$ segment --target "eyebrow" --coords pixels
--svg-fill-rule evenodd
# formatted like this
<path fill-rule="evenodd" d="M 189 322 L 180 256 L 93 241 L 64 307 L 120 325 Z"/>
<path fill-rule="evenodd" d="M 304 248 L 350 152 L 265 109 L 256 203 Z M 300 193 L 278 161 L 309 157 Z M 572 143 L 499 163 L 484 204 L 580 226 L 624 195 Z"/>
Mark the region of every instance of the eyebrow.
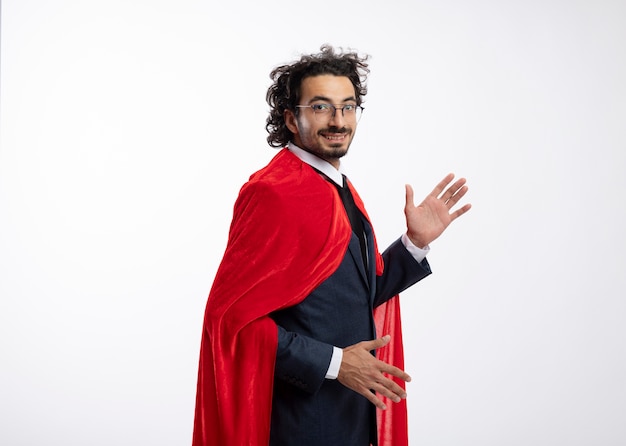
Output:
<path fill-rule="evenodd" d="M 309 103 L 316 101 L 323 101 L 331 103 L 332 102 L 330 98 L 323 96 L 315 96 L 309 100 Z M 352 96 L 345 98 L 343 101 L 344 103 L 350 101 L 355 101 L 356 103 L 356 98 L 353 96 Z"/>

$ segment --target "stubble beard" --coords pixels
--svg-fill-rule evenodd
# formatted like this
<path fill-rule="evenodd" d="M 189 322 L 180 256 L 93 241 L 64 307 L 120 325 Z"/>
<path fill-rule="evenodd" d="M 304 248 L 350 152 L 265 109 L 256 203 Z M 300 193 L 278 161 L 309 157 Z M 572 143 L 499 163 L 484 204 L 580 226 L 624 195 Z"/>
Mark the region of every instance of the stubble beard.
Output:
<path fill-rule="evenodd" d="M 328 143 L 324 145 L 320 143 L 317 145 L 316 152 L 320 157 L 329 161 L 334 160 L 338 160 L 346 155 L 351 144 L 353 132 L 351 129 L 345 127 L 340 129 L 336 128 L 329 128 L 318 131 L 318 135 L 322 141 L 326 141 Z M 345 135 L 347 142 L 335 143 L 329 141 L 324 137 L 329 134 Z"/>
<path fill-rule="evenodd" d="M 350 127 L 344 126 L 340 128 L 335 126 L 330 126 L 319 130 L 313 134 L 309 133 L 308 125 L 304 124 L 298 118 L 298 127 L 301 132 L 300 148 L 332 164 L 347 154 L 353 138 L 354 133 L 354 129 Z M 344 141 L 336 143 L 326 138 L 325 135 L 345 135 Z"/>

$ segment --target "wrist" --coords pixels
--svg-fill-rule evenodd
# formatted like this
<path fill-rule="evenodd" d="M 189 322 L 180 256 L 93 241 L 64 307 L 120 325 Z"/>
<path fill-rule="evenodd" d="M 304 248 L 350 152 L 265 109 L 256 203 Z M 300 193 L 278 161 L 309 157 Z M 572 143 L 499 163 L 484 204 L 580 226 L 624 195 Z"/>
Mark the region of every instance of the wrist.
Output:
<path fill-rule="evenodd" d="M 406 235 L 412 244 L 416 247 L 420 249 L 425 249 L 427 248 L 429 243 L 421 238 L 416 236 L 408 231 L 407 231 Z"/>

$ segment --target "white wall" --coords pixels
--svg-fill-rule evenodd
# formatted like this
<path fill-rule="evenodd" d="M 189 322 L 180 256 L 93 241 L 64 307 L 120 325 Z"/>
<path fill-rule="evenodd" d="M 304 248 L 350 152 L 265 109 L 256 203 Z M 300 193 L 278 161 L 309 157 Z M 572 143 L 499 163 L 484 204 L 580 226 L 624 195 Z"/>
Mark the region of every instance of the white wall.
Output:
<path fill-rule="evenodd" d="M 407 369 L 414 378 L 409 386 L 410 436 L 414 445 L 621 445 L 626 443 L 625 268 L 624 154 L 626 147 L 626 5 L 619 1 L 378 1 L 297 3 L 284 0 L 218 2 L 143 0 L 5 0 L 2 4 L 1 55 L 0 243 L 0 443 L 4 445 L 188 445 L 191 437 L 200 331 L 206 298 L 226 240 L 233 202 L 241 183 L 275 153 L 265 143 L 266 92 L 269 70 L 327 42 L 372 54 L 366 111 L 346 164 L 368 207 L 383 246 L 403 231 L 403 184 L 409 182 L 422 197 L 450 170 L 468 178 L 473 209 L 433 244 L 430 258 L 435 274 L 403 295 Z"/>

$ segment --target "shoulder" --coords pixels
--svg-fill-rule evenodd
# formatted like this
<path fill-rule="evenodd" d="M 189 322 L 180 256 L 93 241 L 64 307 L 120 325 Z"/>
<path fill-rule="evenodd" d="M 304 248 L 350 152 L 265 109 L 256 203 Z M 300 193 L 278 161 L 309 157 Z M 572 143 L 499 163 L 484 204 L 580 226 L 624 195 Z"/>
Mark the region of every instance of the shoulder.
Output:
<path fill-rule="evenodd" d="M 293 206 L 294 201 L 299 202 L 306 198 L 324 199 L 329 197 L 329 184 L 314 169 L 287 149 L 282 149 L 265 167 L 252 174 L 247 182 L 241 188 L 239 198 L 244 200 L 253 198 L 264 201 L 276 207 L 285 202 Z"/>
<path fill-rule="evenodd" d="M 283 147 L 271 160 L 266 166 L 251 175 L 249 179 L 249 183 L 253 183 L 257 182 L 272 185 L 280 185 L 286 182 L 293 181 L 301 175 L 304 170 L 311 168 L 290 151 Z"/>
<path fill-rule="evenodd" d="M 303 163 L 288 150 L 283 149 L 264 167 L 251 175 L 249 179 L 241 188 L 235 204 L 234 215 L 235 219 L 242 218 L 248 218 L 252 216 L 266 220 L 280 219 L 293 213 L 294 202 L 299 190 L 298 184 L 301 180 Z"/>

